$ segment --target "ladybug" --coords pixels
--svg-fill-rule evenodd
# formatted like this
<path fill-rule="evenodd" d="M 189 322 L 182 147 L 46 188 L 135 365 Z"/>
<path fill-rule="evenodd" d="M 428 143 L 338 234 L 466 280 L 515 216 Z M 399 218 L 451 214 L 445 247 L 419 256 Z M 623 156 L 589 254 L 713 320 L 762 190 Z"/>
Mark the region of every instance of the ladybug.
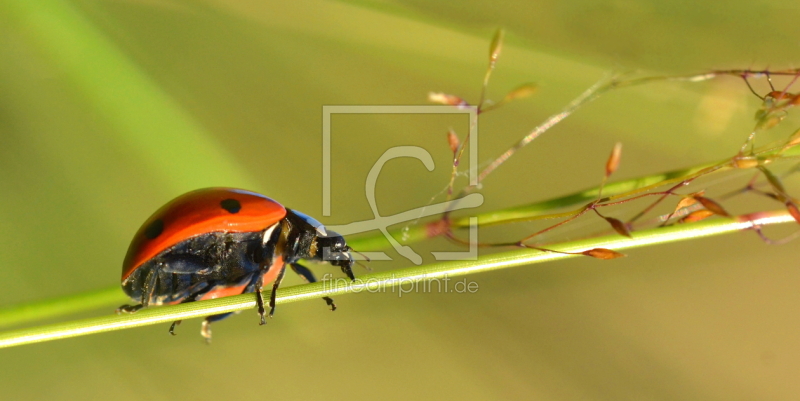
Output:
<path fill-rule="evenodd" d="M 300 212 L 286 208 L 270 198 L 254 192 L 230 188 L 207 188 L 193 191 L 177 197 L 155 212 L 141 227 L 132 240 L 123 263 L 121 282 L 124 292 L 138 304 L 120 306 L 117 313 L 131 313 L 150 305 L 175 304 L 247 293 L 255 293 L 261 325 L 266 323 L 266 311 L 261 288 L 272 281 L 272 291 L 269 303 L 271 318 L 275 310 L 275 296 L 287 266 L 309 283 L 318 281 L 310 270 L 297 262 L 302 259 L 317 262 L 325 261 L 340 268 L 351 280 L 355 279 L 352 271 L 353 259 L 350 248 L 341 235 L 327 230 L 320 222 Z M 205 317 L 200 334 L 210 343 L 211 335 L 210 324 L 230 316 L 233 312 Z M 332 311 L 337 307 L 331 298 L 323 297 Z M 174 329 L 181 321 L 175 321 L 169 331 L 174 335 Z"/>

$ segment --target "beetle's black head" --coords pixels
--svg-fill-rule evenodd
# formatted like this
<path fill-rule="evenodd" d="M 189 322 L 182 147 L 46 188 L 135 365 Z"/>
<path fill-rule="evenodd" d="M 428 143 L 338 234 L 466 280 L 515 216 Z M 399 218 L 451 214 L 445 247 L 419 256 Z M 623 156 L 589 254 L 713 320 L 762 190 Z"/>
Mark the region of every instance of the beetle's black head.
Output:
<path fill-rule="evenodd" d="M 338 266 L 351 280 L 356 280 L 352 271 L 352 266 L 354 262 L 350 248 L 346 243 L 343 237 L 338 233 L 331 231 L 327 231 L 326 236 L 317 236 L 317 254 L 315 259 L 327 262 L 334 266 Z"/>

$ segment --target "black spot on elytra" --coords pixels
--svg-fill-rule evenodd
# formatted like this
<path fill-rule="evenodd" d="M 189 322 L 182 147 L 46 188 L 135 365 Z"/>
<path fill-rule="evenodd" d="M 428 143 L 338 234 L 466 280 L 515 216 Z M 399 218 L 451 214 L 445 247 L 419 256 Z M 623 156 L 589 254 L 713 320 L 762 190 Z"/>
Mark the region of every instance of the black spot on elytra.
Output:
<path fill-rule="evenodd" d="M 239 212 L 241 208 L 241 205 L 239 201 L 235 199 L 228 199 L 221 201 L 220 205 L 224 209 L 229 212 L 229 213 L 234 214 Z"/>
<path fill-rule="evenodd" d="M 149 224 L 145 229 L 144 233 L 147 238 L 151 240 L 157 238 L 163 231 L 164 227 L 164 223 L 162 219 L 157 219 Z"/>

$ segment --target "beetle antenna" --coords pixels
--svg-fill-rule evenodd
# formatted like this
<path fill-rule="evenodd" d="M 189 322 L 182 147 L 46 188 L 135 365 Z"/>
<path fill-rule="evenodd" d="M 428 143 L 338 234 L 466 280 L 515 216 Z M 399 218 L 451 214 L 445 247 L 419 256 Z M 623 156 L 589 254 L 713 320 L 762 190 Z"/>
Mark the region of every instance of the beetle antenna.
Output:
<path fill-rule="evenodd" d="M 351 248 L 350 247 L 350 251 L 355 253 L 359 255 L 363 258 L 368 262 L 371 262 L 371 259 L 367 256 L 366 255 Z M 355 263 L 361 266 L 366 270 L 371 272 L 372 271 L 373 271 L 370 267 L 365 264 L 362 263 L 355 259 Z"/>
<path fill-rule="evenodd" d="M 353 252 L 359 255 L 363 258 L 368 262 L 371 262 L 371 260 L 369 257 L 362 253 L 352 248 L 349 248 L 349 251 Z"/>
<path fill-rule="evenodd" d="M 374 271 L 367 265 L 360 262 L 356 260 L 355 263 L 357 264 L 369 272 L 370 272 Z"/>

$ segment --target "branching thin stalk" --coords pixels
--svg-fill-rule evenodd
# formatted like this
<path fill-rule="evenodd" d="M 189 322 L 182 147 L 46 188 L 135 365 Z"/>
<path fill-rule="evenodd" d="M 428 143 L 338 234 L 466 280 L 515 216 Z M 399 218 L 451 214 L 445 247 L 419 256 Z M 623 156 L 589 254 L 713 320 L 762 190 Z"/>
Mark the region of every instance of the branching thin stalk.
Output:
<path fill-rule="evenodd" d="M 8 306 L 0 309 L 0 328 L 94 309 L 105 306 L 111 307 L 126 302 L 126 298 L 117 285 L 110 288 L 25 304 Z M 529 204 L 477 214 L 480 227 L 541 219 L 559 217 L 550 213 L 557 210 L 584 204 L 595 199 L 600 191 L 598 186 L 563 196 Z M 605 185 L 604 191 L 610 199 L 619 196 L 626 196 L 660 186 L 681 181 L 711 167 L 720 165 L 724 162 L 704 165 L 614 182 Z M 391 235 L 405 245 L 429 239 L 433 234 L 429 224 L 418 224 L 404 229 L 389 230 Z M 348 239 L 348 243 L 357 251 L 369 251 L 385 249 L 391 246 L 382 233 L 376 232 L 369 235 L 358 236 Z M 468 227 L 469 217 L 452 219 L 451 228 Z M 783 153 L 784 157 L 796 156 L 800 147 L 795 147 Z"/>
<path fill-rule="evenodd" d="M 441 262 L 360 276 L 354 284 L 341 281 L 326 281 L 280 289 L 276 299 L 279 304 L 351 293 L 375 291 L 426 280 L 446 278 L 531 264 L 577 256 L 572 255 L 527 249 L 511 251 L 482 256 L 475 260 L 466 260 Z M 129 315 L 111 315 L 0 333 L 0 348 L 86 335 L 204 316 L 255 308 L 256 303 L 252 294 L 236 296 L 169 306 L 154 307 Z M 549 246 L 556 251 L 575 252 L 599 247 L 620 250 L 730 233 L 769 225 L 797 222 L 784 210 L 730 218 L 721 218 L 686 224 L 634 232 L 632 238 L 616 235 L 587 239 Z M 599 265 L 613 262 L 591 261 Z"/>

